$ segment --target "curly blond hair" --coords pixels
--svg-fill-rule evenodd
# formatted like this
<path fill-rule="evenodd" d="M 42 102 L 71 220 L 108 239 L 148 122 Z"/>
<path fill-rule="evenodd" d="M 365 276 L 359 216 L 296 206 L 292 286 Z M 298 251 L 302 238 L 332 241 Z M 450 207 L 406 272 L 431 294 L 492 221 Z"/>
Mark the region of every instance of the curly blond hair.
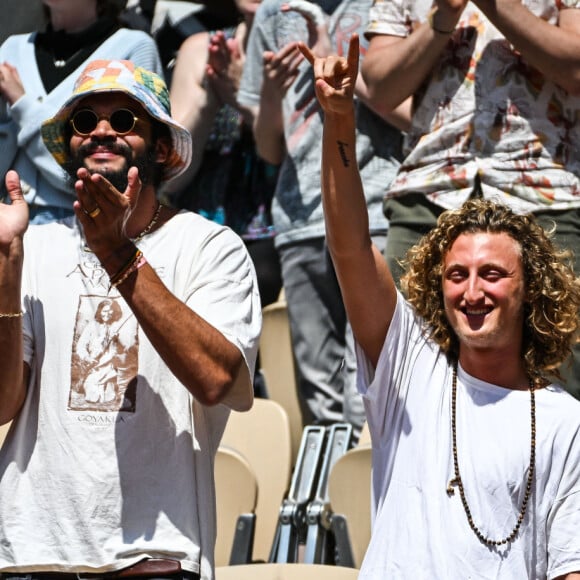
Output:
<path fill-rule="evenodd" d="M 580 279 L 574 273 L 571 263 L 571 252 L 557 248 L 552 241 L 552 232 L 546 232 L 530 215 L 517 215 L 507 207 L 488 200 L 468 200 L 460 209 L 447 211 L 440 215 L 436 227 L 424 236 L 419 243 L 410 249 L 405 260 L 406 273 L 401 280 L 402 291 L 426 324 L 430 336 L 452 360 L 457 360 L 459 352 L 459 341 L 445 314 L 442 290 L 443 269 L 445 256 L 458 236 L 477 232 L 506 233 L 520 245 L 523 266 L 526 297 L 524 308 L 524 327 L 522 353 L 527 373 L 533 379 L 549 380 L 549 376 L 561 378 L 558 368 L 570 354 L 573 344 L 578 341 L 580 298 Z"/>

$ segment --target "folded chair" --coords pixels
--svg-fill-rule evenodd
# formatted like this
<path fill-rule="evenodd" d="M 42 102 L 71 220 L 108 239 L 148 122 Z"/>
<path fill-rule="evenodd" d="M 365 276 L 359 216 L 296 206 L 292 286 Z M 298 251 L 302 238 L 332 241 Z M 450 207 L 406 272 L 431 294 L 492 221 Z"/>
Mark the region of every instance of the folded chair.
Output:
<path fill-rule="evenodd" d="M 259 491 L 256 508 L 256 524 L 253 553 L 250 561 L 268 561 L 277 525 L 280 508 L 289 486 L 291 471 L 291 445 L 288 415 L 280 404 L 273 400 L 257 398 L 250 411 L 242 413 L 231 412 L 220 446 L 237 450 L 247 461 L 256 475 Z"/>
<path fill-rule="evenodd" d="M 370 445 L 359 445 L 349 450 L 336 461 L 330 473 L 328 483 L 328 494 L 330 502 L 331 518 L 331 528 L 334 534 L 336 544 L 337 564 L 344 566 L 360 567 L 370 539 L 371 525 L 371 457 L 372 449 Z"/>
<path fill-rule="evenodd" d="M 252 552 L 256 517 L 255 512 L 258 494 L 258 484 L 255 473 L 244 457 L 236 451 L 222 446 L 217 450 L 214 467 L 214 473 L 216 493 L 217 534 L 215 552 L 215 561 L 217 566 L 245 563 L 250 561 Z"/>
<path fill-rule="evenodd" d="M 282 405 L 288 414 L 292 439 L 292 451 L 293 465 L 295 464 L 300 446 L 303 430 L 305 426 L 299 402 L 292 344 L 288 316 L 287 305 L 282 295 L 279 300 L 263 308 L 262 313 L 263 320 L 260 344 L 260 352 L 261 370 L 265 380 L 268 396 Z"/>
<path fill-rule="evenodd" d="M 6 436 L 10 427 L 11 423 L 10 422 L 8 423 L 0 426 L 0 449 L 1 449 L 4 442 Z"/>

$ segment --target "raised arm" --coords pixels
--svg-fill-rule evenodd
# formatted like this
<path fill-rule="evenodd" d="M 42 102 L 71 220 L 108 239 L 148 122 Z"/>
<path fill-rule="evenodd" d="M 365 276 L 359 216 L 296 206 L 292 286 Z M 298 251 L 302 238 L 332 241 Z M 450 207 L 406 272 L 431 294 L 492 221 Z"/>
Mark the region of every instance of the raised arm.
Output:
<path fill-rule="evenodd" d="M 316 58 L 305 45 L 300 44 L 300 50 L 313 65 L 316 82 L 316 93 L 324 113 L 323 151 L 321 173 L 323 202 L 326 224 L 327 243 L 334 263 L 346 308 L 356 339 L 372 363 L 377 363 L 396 304 L 396 288 L 386 263 L 379 250 L 372 244 L 369 229 L 367 207 L 356 159 L 356 135 L 353 96 L 358 69 L 359 47 L 358 36 L 354 35 L 350 41 L 348 59 L 332 56 L 325 58 Z"/>
<path fill-rule="evenodd" d="M 134 274 L 117 286 L 153 346 L 172 372 L 201 404 L 213 405 L 223 402 L 238 410 L 248 409 L 252 400 L 251 383 L 242 352 L 216 328 L 181 300 L 172 294 L 149 264 L 142 262 Z M 75 187 L 80 201 L 74 204 L 75 212 L 82 226 L 87 243 L 112 278 L 135 254 L 136 248 L 124 231 L 123 224 L 130 207 L 135 207 L 135 199 L 139 196 L 140 182 L 137 169 L 133 166 L 129 173 L 129 187 L 123 195 L 111 187 L 108 181 L 98 174 L 89 175 L 86 169 L 80 169 Z M 216 255 L 216 268 L 234 277 L 236 271 L 241 275 L 246 267 L 249 277 L 251 270 L 246 261 L 245 253 L 237 253 L 230 247 L 227 255 Z M 82 212 L 82 207 L 96 207 L 96 198 L 101 212 L 94 219 Z M 141 201 L 136 211 L 155 204 L 154 196 L 149 192 L 146 199 Z"/>
<path fill-rule="evenodd" d="M 21 305 L 21 289 L 23 258 L 23 238 L 28 222 L 28 208 L 23 198 L 18 175 L 13 171 L 8 171 L 5 182 L 11 201 L 10 205 L 0 204 L 0 424 L 5 424 L 16 417 L 25 399 L 29 372 L 28 367 L 23 362 L 23 341 Z"/>

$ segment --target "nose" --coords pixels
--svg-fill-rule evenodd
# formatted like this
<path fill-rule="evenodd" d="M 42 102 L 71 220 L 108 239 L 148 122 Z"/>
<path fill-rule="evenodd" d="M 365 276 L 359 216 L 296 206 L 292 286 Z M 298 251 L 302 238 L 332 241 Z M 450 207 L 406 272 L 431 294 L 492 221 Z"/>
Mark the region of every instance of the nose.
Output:
<path fill-rule="evenodd" d="M 464 293 L 464 297 L 467 302 L 471 304 L 476 303 L 484 298 L 484 292 L 481 284 L 481 280 L 479 276 L 472 274 L 467 280 L 467 285 Z"/>
<path fill-rule="evenodd" d="M 97 137 L 116 135 L 116 133 L 111 126 L 109 120 L 105 118 L 100 118 L 95 128 L 91 133 L 92 136 L 99 136 Z"/>

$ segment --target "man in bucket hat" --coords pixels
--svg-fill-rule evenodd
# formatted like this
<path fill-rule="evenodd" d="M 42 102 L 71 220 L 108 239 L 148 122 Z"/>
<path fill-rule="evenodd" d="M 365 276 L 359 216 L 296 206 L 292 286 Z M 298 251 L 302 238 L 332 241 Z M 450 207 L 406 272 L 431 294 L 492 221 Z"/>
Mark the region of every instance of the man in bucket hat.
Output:
<path fill-rule="evenodd" d="M 191 135 L 171 119 L 166 86 L 158 76 L 126 61 L 96 61 L 89 64 L 76 83 L 74 93 L 55 116 L 44 123 L 41 133 L 49 150 L 71 176 L 77 196 L 74 219 L 27 228 L 27 208 L 14 170 L 5 176 L 12 204 L 0 206 L 0 424 L 13 421 L 0 454 L 0 575 L 1 579 L 90 578 L 213 578 L 213 550 L 215 535 L 213 460 L 230 408 L 243 411 L 252 405 L 252 375 L 260 326 L 260 306 L 252 264 L 240 239 L 229 230 L 190 212 L 177 212 L 158 204 L 156 187 L 185 170 L 191 155 Z"/>

